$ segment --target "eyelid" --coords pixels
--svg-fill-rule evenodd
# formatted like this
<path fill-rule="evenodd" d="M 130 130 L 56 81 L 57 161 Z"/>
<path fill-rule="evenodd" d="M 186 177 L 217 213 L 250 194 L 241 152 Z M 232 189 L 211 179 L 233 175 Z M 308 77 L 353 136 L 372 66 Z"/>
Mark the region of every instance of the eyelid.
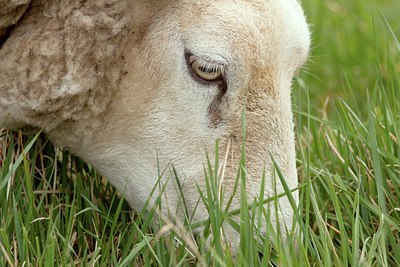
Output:
<path fill-rule="evenodd" d="M 213 61 L 196 56 L 186 50 L 185 54 L 186 62 L 190 73 L 195 80 L 199 82 L 204 84 L 221 83 L 221 82 L 225 84 L 225 64 L 221 63 L 217 61 Z M 205 78 L 206 76 L 210 76 L 209 79 Z M 213 79 L 213 74 L 215 75 L 215 79 Z"/>
<path fill-rule="evenodd" d="M 215 72 L 218 71 L 223 75 L 224 71 L 224 65 L 216 62 L 211 62 L 197 57 L 193 55 L 192 54 L 189 58 L 189 62 L 191 66 L 195 67 L 199 67 L 203 68 L 207 70 L 210 70 Z"/>

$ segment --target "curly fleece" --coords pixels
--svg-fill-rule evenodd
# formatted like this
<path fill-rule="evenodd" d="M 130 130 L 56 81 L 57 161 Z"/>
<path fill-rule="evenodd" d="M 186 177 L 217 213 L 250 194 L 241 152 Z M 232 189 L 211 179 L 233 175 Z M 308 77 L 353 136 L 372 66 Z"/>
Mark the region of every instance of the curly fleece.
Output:
<path fill-rule="evenodd" d="M 123 37 L 129 33 L 130 14 L 127 1 L 110 0 L 90 1 L 73 0 L 69 1 L 56 1 L 40 0 L 34 1 L 20 0 L 8 1 L 0 0 L 0 46 L 0 112 L 11 114 L 15 123 L 28 124 L 43 128 L 48 132 L 64 121 L 73 121 L 101 113 L 106 109 L 111 99 L 113 89 L 120 79 L 122 71 L 119 61 L 127 38 Z"/>

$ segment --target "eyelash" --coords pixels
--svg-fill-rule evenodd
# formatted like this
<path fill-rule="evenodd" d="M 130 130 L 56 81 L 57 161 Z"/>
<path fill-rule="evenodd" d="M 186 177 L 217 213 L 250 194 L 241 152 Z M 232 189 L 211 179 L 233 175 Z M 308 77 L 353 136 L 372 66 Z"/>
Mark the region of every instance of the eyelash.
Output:
<path fill-rule="evenodd" d="M 190 56 L 189 61 L 190 65 L 194 68 L 197 68 L 204 72 L 213 73 L 220 72 L 221 75 L 223 75 L 224 71 L 224 67 L 222 64 L 210 62 L 199 58 L 195 58 L 194 56 Z"/>
<path fill-rule="evenodd" d="M 199 58 L 186 51 L 185 56 L 188 68 L 191 74 L 198 82 L 207 84 L 214 83 L 225 83 L 224 78 L 224 73 L 225 69 L 223 64 L 216 62 L 212 62 Z"/>

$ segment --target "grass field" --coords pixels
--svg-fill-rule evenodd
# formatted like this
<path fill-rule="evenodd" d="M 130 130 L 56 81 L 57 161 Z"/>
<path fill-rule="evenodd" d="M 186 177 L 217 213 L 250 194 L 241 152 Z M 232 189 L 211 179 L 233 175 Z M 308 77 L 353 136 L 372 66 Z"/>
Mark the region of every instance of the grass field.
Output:
<path fill-rule="evenodd" d="M 198 245 L 194 244 L 190 230 L 184 233 L 166 222 L 157 229 L 148 222 L 151 215 L 143 212 L 133 213 L 126 203 L 104 179 L 91 168 L 67 153 L 57 150 L 41 135 L 4 132 L 0 144 L 4 153 L 0 170 L 0 266 L 59 266 L 63 265 L 96 266 L 184 266 L 196 264 L 207 266 L 325 266 L 400 266 L 400 26 L 400 2 L 396 0 L 365 1 L 331 0 L 304 0 L 303 5 L 313 31 L 313 47 L 310 61 L 294 81 L 293 100 L 296 123 L 298 168 L 301 200 L 298 215 L 296 219 L 300 232 L 289 237 L 287 245 L 271 228 L 269 235 L 259 243 L 252 238 L 241 244 L 242 253 L 234 260 L 215 239 L 214 249 L 206 250 L 204 239 L 198 238 Z M 243 222 L 240 231 L 241 236 L 253 236 L 252 220 L 243 209 L 240 213 Z M 218 211 L 210 217 L 209 228 L 217 227 Z M 252 207 L 249 214 L 259 214 L 260 208 Z M 208 176 L 213 177 L 212 168 L 206 168 Z M 5 149 L 5 143 L 15 151 Z M 259 258 L 258 249 L 264 254 Z M 211 189 L 217 185 L 210 183 Z"/>

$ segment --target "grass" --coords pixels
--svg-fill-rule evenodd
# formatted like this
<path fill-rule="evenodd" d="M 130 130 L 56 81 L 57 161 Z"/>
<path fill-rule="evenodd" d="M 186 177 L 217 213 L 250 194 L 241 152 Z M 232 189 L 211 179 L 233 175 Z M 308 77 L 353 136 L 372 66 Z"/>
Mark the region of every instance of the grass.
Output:
<path fill-rule="evenodd" d="M 154 266 L 185 266 L 189 265 L 240 266 L 245 264 L 259 266 L 400 266 L 400 69 L 400 21 L 396 20 L 400 10 L 400 5 L 397 0 L 373 1 L 327 1 L 307 0 L 303 4 L 310 21 L 314 37 L 311 61 L 295 80 L 293 91 L 297 136 L 297 152 L 301 202 L 296 218 L 299 233 L 291 235 L 287 244 L 283 243 L 279 234 L 268 223 L 269 235 L 259 242 L 252 238 L 242 238 L 241 251 L 236 259 L 226 252 L 217 234 L 211 242 L 213 249 L 206 249 L 209 243 L 204 240 L 210 232 L 219 233 L 220 222 L 227 219 L 227 213 L 220 204 L 221 197 L 216 177 L 218 166 L 205 165 L 205 175 L 209 183 L 202 199 L 211 211 L 209 221 L 205 224 L 204 236 L 193 237 L 191 229 L 198 226 L 191 224 L 189 219 L 183 223 L 187 232 L 167 221 L 160 220 L 159 226 L 150 223 L 154 213 L 142 211 L 133 213 L 117 192 L 97 173 L 78 159 L 53 147 L 43 136 L 21 132 L 3 132 L 0 144 L 3 153 L 0 171 L 0 266 L 58 266 L 62 265 L 127 266 L 137 265 Z M 241 219 L 241 225 L 234 225 L 242 237 L 256 235 L 253 225 L 257 225 L 259 219 L 268 221 L 268 216 L 259 205 L 251 205 L 242 197 L 241 209 L 237 214 Z M 238 183 L 243 182 L 245 173 L 238 174 Z M 274 206 L 274 199 L 264 200 Z M 260 259 L 258 250 L 264 254 Z"/>

